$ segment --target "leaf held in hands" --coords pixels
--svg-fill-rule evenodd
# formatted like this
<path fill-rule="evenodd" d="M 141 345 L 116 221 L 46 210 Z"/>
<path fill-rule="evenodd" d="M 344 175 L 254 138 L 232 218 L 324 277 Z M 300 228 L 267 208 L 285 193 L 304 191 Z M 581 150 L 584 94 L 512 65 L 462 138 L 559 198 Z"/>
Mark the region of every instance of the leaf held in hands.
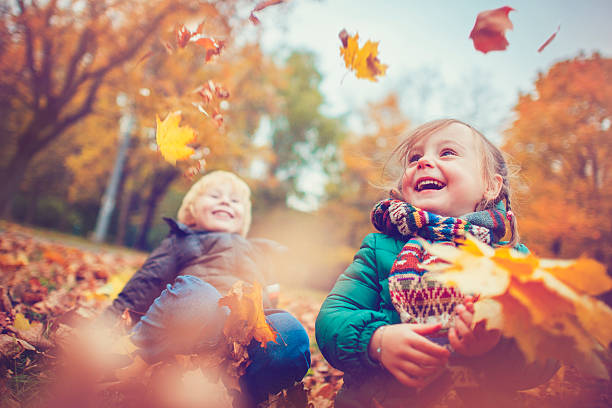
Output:
<path fill-rule="evenodd" d="M 612 279 L 608 276 L 605 266 L 593 260 L 585 258 L 580 258 L 574 261 L 560 260 L 540 260 L 540 267 L 550 273 L 558 279 L 578 291 L 593 296 L 599 295 L 612 289 Z"/>
<path fill-rule="evenodd" d="M 180 111 L 179 112 L 169 113 L 162 122 L 156 115 L 157 128 L 156 139 L 158 147 L 165 160 L 174 165 L 175 165 L 177 160 L 182 160 L 187 158 L 194 153 L 194 149 L 185 145 L 195 140 L 195 132 L 188 126 L 179 126 L 181 115 Z"/>
<path fill-rule="evenodd" d="M 440 244 L 425 244 L 427 251 L 450 263 L 436 265 L 437 279 L 443 282 L 454 282 L 462 292 L 480 294 L 480 300 L 476 302 L 474 322 L 485 320 L 488 328 L 499 328 L 506 337 L 513 337 L 528 361 L 551 358 L 569 363 L 587 374 L 602 378 L 608 378 L 603 355 L 612 341 L 612 310 L 604 303 L 592 297 L 611 288 L 612 281 L 607 275 L 604 266 L 592 260 L 580 259 L 571 261 L 543 260 L 531 255 L 525 255 L 508 248 L 490 248 L 478 254 L 474 249 L 479 244 L 470 235 L 462 246 L 455 248 Z"/>
<path fill-rule="evenodd" d="M 509 44 L 505 36 L 505 31 L 514 27 L 508 16 L 509 12 L 515 9 L 505 6 L 500 8 L 481 12 L 477 16 L 475 24 L 469 36 L 473 41 L 475 49 L 484 53 L 497 50 L 505 50 Z"/>
<path fill-rule="evenodd" d="M 367 41 L 360 49 L 358 43 L 359 38 L 358 33 L 351 37 L 344 28 L 339 34 L 342 45 L 340 48 L 340 53 L 344 60 L 346 68 L 354 71 L 357 78 L 364 78 L 376 82 L 378 76 L 384 75 L 388 66 L 381 63 L 378 57 L 378 42 Z"/>

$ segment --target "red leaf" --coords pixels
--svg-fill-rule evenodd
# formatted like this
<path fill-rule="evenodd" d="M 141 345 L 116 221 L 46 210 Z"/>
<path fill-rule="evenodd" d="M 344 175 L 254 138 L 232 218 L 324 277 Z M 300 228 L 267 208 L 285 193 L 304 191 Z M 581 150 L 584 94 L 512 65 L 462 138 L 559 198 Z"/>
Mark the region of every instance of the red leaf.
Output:
<path fill-rule="evenodd" d="M 556 36 L 560 29 L 560 25 L 559 25 L 556 31 L 539 47 L 537 51 L 541 53 L 543 49 L 549 45 Z"/>
<path fill-rule="evenodd" d="M 249 18 L 249 19 L 252 23 L 256 25 L 260 24 L 260 20 L 255 16 L 253 12 L 251 12 Z"/>
<path fill-rule="evenodd" d="M 478 14 L 475 24 L 470 34 L 469 38 L 473 40 L 474 48 L 484 53 L 496 50 L 505 50 L 508 45 L 508 41 L 505 37 L 505 30 L 514 28 L 508 16 L 509 12 L 515 10 L 509 6 L 505 6 L 497 9 L 484 11 Z"/>
<path fill-rule="evenodd" d="M 224 120 L 222 115 L 215 109 L 213 112 L 212 118 L 215 122 L 217 126 L 217 127 L 221 127 L 223 124 Z"/>
<path fill-rule="evenodd" d="M 206 163 L 205 159 L 201 159 L 197 161 L 196 162 L 196 163 L 188 168 L 182 175 L 191 181 L 192 180 L 198 175 L 204 172 Z"/>
<path fill-rule="evenodd" d="M 249 19 L 254 25 L 260 24 L 260 20 L 253 13 L 264 9 L 270 6 L 278 4 L 285 2 L 285 0 L 266 0 L 258 3 L 255 7 L 251 12 L 249 18 Z"/>

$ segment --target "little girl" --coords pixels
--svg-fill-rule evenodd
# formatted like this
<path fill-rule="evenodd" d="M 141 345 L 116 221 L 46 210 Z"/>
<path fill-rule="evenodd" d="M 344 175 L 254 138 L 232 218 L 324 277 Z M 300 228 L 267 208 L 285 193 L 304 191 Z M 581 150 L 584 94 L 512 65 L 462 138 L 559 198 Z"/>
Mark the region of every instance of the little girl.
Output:
<path fill-rule="evenodd" d="M 425 251 L 418 239 L 450 244 L 470 233 L 491 246 L 509 245 L 526 252 L 518 242 L 517 224 L 511 209 L 507 167 L 501 152 L 474 128 L 458 120 L 445 119 L 426 123 L 408 135 L 392 152 L 404 170 L 391 191 L 391 198 L 378 202 L 371 214 L 372 223 L 380 232 L 366 236 L 352 263 L 339 278 L 322 306 L 316 322 L 316 339 L 321 352 L 332 365 L 344 372 L 344 384 L 336 399 L 336 407 L 383 407 L 426 406 L 434 402 L 454 385 L 462 398 L 481 406 L 488 404 L 503 405 L 494 392 L 531 388 L 549 379 L 558 367 L 556 362 L 528 365 L 513 341 L 502 337 L 499 331 L 487 330 L 481 322 L 472 328 L 475 299 L 429 278 L 427 265 L 438 261 Z"/>
<path fill-rule="evenodd" d="M 250 190 L 247 184 L 233 173 L 216 170 L 204 176 L 194 184 L 185 196 L 178 212 L 178 222 L 166 218 L 170 228 L 170 234 L 156 249 L 128 282 L 105 314 L 106 319 L 116 319 L 127 309 L 137 320 L 130 339 L 139 347 L 139 354 L 150 364 L 181 354 L 191 354 L 201 352 L 215 346 L 222 335 L 223 326 L 229 312 L 228 307 L 219 307 L 218 301 L 237 281 L 258 282 L 265 288 L 268 284 L 268 276 L 271 265 L 266 253 L 275 245 L 272 241 L 246 238 L 251 222 Z M 288 312 L 271 308 L 270 296 L 264 291 L 263 295 L 266 319 L 278 333 L 277 343 L 270 342 L 264 349 L 254 340 L 248 349 L 251 362 L 240 382 L 246 405 L 253 405 L 302 379 L 310 365 L 309 338 L 303 326 Z"/>

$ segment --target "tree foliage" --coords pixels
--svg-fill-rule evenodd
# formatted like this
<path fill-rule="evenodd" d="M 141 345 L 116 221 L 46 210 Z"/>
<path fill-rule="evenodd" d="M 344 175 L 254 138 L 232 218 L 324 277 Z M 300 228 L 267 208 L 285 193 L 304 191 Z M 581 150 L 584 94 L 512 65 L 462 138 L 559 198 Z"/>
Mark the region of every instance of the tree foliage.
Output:
<path fill-rule="evenodd" d="M 112 74 L 137 57 L 139 52 L 156 39 L 156 35 L 173 24 L 172 17 L 198 12 L 203 7 L 199 2 L 190 0 L 172 1 L 165 0 L 118 2 L 107 0 L 68 1 L 62 2 L 55 0 L 43 2 L 36 1 L 14 0 L 5 5 L 0 18 L 0 89 L 7 97 L 0 108 L 5 119 L 1 126 L 5 148 L 2 155 L 3 165 L 0 169 L 4 182 L 0 188 L 0 212 L 5 209 L 13 194 L 21 184 L 22 178 L 32 159 L 67 130 L 93 112 L 99 92 L 107 85 Z M 231 9 L 234 2 L 219 2 L 226 9 Z M 212 8 L 218 3 L 209 3 Z"/>
<path fill-rule="evenodd" d="M 526 194 L 520 201 L 522 205 L 519 217 L 520 227 L 524 239 L 533 250 L 546 256 L 575 257 L 585 253 L 612 267 L 612 251 L 609 244 L 612 239 L 612 188 L 610 184 L 612 173 L 610 158 L 612 151 L 612 132 L 610 128 L 612 117 L 612 60 L 593 53 L 590 57 L 580 56 L 554 65 L 537 79 L 534 93 L 522 95 L 515 108 L 516 119 L 512 127 L 507 131 L 504 150 L 510 153 L 521 167 L 521 173 L 527 184 Z"/>

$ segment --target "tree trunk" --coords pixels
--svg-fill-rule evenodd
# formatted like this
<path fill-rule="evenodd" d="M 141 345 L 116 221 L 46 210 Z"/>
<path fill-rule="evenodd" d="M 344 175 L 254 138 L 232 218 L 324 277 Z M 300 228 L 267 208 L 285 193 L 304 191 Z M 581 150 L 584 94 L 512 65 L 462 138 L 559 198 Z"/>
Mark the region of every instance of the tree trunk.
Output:
<path fill-rule="evenodd" d="M 114 211 L 118 188 L 122 177 L 124 164 L 127 158 L 127 153 L 129 148 L 131 132 L 135 125 L 135 119 L 132 113 L 126 112 L 121 120 L 119 139 L 119 147 L 112 172 L 108 182 L 106 190 L 103 196 L 93 236 L 93 242 L 102 242 L 105 240 L 108 226 L 110 222 L 111 216 Z"/>
<path fill-rule="evenodd" d="M 33 155 L 30 152 L 22 150 L 18 150 L 7 167 L 0 173 L 0 213 L 5 217 L 10 217 L 11 207 L 15 194 L 17 193 Z"/>
<path fill-rule="evenodd" d="M 180 173 L 173 167 L 155 175 L 149 196 L 146 203 L 146 213 L 137 241 L 136 239 L 135 247 L 142 250 L 146 250 L 148 245 L 147 238 L 148 234 L 153 222 L 157 207 L 172 182 Z"/>

